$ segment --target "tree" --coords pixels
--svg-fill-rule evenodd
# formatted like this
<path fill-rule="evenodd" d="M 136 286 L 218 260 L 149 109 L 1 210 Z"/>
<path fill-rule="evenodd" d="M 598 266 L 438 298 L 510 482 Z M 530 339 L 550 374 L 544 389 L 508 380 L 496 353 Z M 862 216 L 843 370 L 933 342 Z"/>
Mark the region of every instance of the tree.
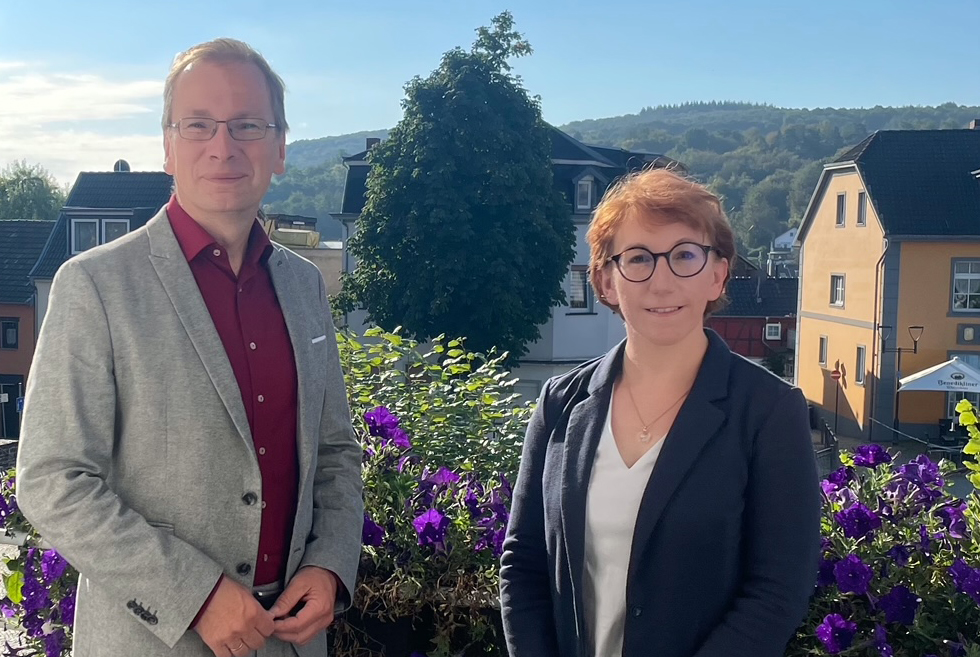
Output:
<path fill-rule="evenodd" d="M 515 31 L 511 14 L 505 11 L 493 19 L 491 28 L 480 28 L 470 52 L 456 48 L 444 54 L 439 67 L 426 78 L 416 77 L 405 86 L 404 115 L 387 140 L 371 149 L 366 203 L 349 250 L 359 260 L 355 270 L 345 275 L 338 306 L 348 311 L 359 305 L 367 309 L 370 320 L 389 331 L 400 325 L 420 340 L 441 334 L 466 337 L 469 349 L 483 352 L 495 347 L 510 352 L 512 359 L 526 352 L 525 344 L 539 337 L 538 325 L 549 319 L 551 307 L 565 300 L 561 285 L 573 256 L 574 229 L 565 197 L 554 187 L 551 166 L 550 128 L 543 122 L 538 100 L 529 96 L 519 77 L 511 74 L 510 58 L 531 54 L 531 46 Z"/>
<path fill-rule="evenodd" d="M 52 220 L 56 219 L 65 201 L 65 194 L 48 171 L 38 164 L 28 165 L 26 161 L 15 161 L 0 171 L 0 219 Z"/>

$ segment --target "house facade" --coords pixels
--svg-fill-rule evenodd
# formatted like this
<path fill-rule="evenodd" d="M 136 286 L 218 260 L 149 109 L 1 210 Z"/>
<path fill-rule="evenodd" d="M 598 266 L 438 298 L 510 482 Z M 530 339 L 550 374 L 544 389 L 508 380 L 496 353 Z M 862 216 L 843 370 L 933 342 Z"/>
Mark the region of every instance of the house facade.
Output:
<path fill-rule="evenodd" d="M 958 395 L 936 392 L 897 392 L 899 379 L 957 356 L 974 367 L 980 366 L 980 130 L 878 131 L 825 167 L 804 216 L 798 239 L 801 269 L 796 356 L 797 385 L 826 415 L 837 413 L 841 433 L 878 441 L 889 441 L 898 436 L 892 429 L 921 438 L 938 438 L 940 422 L 950 420 Z"/>
<path fill-rule="evenodd" d="M 683 171 L 684 167 L 667 156 L 586 145 L 557 129 L 552 127 L 552 165 L 555 185 L 565 196 L 571 209 L 570 219 L 575 228 L 574 256 L 564 283 L 567 304 L 552 309 L 550 319 L 539 327 L 541 336 L 537 341 L 528 345 L 528 351 L 520 360 L 514 373 L 521 379 L 516 389 L 528 398 L 536 397 L 545 380 L 606 352 L 626 336 L 622 320 L 597 301 L 588 279 L 589 251 L 585 236 L 593 210 L 609 186 L 626 173 L 650 167 L 672 167 Z M 368 150 L 344 159 L 348 170 L 341 213 L 334 215 L 344 226 L 348 237 L 357 229 L 357 221 L 365 202 L 366 182 L 370 166 L 368 159 L 369 150 L 377 140 L 368 139 Z M 364 330 L 366 313 L 359 309 L 345 316 L 346 324 L 356 330 Z M 345 249 L 344 271 L 351 271 L 357 263 Z"/>
<path fill-rule="evenodd" d="M 732 277 L 725 290 L 730 303 L 706 319 L 706 325 L 717 332 L 733 351 L 755 362 L 765 365 L 777 374 L 792 380 L 793 374 L 796 325 L 796 311 L 799 281 L 795 278 L 769 278 L 758 269 L 752 276 Z"/>
<path fill-rule="evenodd" d="M 51 283 L 59 267 L 71 257 L 99 245 L 104 244 L 142 226 L 158 212 L 169 200 L 173 185 L 171 176 L 163 172 L 132 172 L 124 161 L 118 161 L 113 172 L 83 172 L 79 174 L 57 219 L 46 244 L 30 273 L 31 280 L 36 290 L 36 331 L 39 330 L 46 312 Z"/>
<path fill-rule="evenodd" d="M 35 291 L 28 276 L 50 235 L 54 221 L 34 221 L 0 220 L 0 438 L 16 438 L 19 434 L 19 416 L 16 399 L 23 396 L 35 347 Z"/>

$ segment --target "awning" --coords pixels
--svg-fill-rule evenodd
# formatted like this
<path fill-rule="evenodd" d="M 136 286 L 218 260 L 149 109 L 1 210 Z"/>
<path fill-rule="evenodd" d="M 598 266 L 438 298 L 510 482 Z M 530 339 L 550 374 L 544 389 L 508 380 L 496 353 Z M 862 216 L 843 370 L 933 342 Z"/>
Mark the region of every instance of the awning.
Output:
<path fill-rule="evenodd" d="M 980 393 L 980 372 L 955 357 L 950 360 L 901 379 L 899 391 L 936 391 Z"/>

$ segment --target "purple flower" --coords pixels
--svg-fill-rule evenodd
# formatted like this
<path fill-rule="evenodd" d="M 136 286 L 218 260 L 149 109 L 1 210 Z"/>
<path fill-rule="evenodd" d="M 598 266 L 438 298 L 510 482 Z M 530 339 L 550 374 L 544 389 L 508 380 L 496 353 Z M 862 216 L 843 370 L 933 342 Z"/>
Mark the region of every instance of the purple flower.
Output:
<path fill-rule="evenodd" d="M 927 486 L 940 486 L 944 485 L 944 481 L 940 474 L 938 465 L 931 461 L 926 455 L 921 454 L 910 462 L 898 468 L 898 475 L 902 478 L 916 485 L 921 488 Z"/>
<path fill-rule="evenodd" d="M 383 406 L 379 406 L 372 410 L 364 413 L 364 419 L 369 429 L 370 434 L 378 437 L 387 438 L 393 429 L 399 428 L 399 419 L 387 408 Z"/>
<path fill-rule="evenodd" d="M 849 508 L 839 512 L 834 516 L 843 529 L 845 535 L 849 538 L 862 538 L 869 535 L 881 527 L 881 520 L 874 511 L 858 502 Z"/>
<path fill-rule="evenodd" d="M 473 487 L 468 487 L 464 499 L 464 503 L 470 514 L 473 518 L 477 519 L 483 514 L 479 506 L 479 499 L 476 491 Z"/>
<path fill-rule="evenodd" d="M 68 563 L 56 550 L 48 550 L 43 553 L 41 563 L 41 569 L 44 582 L 50 584 L 62 576 L 67 569 Z"/>
<path fill-rule="evenodd" d="M 950 574 L 958 591 L 969 596 L 980 606 L 980 569 L 972 568 L 961 559 L 957 559 L 949 569 Z"/>
<path fill-rule="evenodd" d="M 16 610 L 12 602 L 5 596 L 0 602 L 0 613 L 3 617 L 10 618 L 16 616 Z"/>
<path fill-rule="evenodd" d="M 58 607 L 60 621 L 69 627 L 73 625 L 75 608 L 76 595 L 76 591 L 73 587 L 60 601 Z"/>
<path fill-rule="evenodd" d="M 857 625 L 838 614 L 829 614 L 816 629 L 816 635 L 830 654 L 837 654 L 850 647 L 857 629 Z"/>
<path fill-rule="evenodd" d="M 45 653 L 46 657 L 61 657 L 66 638 L 63 630 L 60 628 L 50 634 L 45 635 L 44 638 Z"/>
<path fill-rule="evenodd" d="M 951 537 L 959 539 L 967 538 L 968 531 L 966 525 L 966 520 L 964 516 L 964 512 L 967 508 L 966 503 L 961 502 L 954 506 L 945 506 L 935 511 L 935 515 L 941 518 L 946 529 Z"/>
<path fill-rule="evenodd" d="M 474 547 L 474 551 L 479 552 L 489 548 L 491 549 L 494 558 L 499 558 L 502 553 L 502 548 L 506 533 L 506 528 L 500 528 L 496 529 L 488 527 L 485 530 L 483 535 Z"/>
<path fill-rule="evenodd" d="M 909 546 L 899 545 L 894 545 L 886 554 L 887 556 L 894 560 L 895 564 L 900 567 L 906 567 L 910 561 L 911 549 Z"/>
<path fill-rule="evenodd" d="M 869 445 L 863 445 L 858 447 L 854 455 L 854 465 L 862 467 L 873 468 L 881 464 L 886 464 L 892 461 L 891 455 L 881 446 L 877 444 L 871 444 Z"/>
<path fill-rule="evenodd" d="M 910 626 L 914 621 L 917 610 L 921 600 L 904 585 L 898 585 L 885 595 L 880 598 L 879 605 L 884 610 L 887 623 L 899 623 Z"/>
<path fill-rule="evenodd" d="M 894 652 L 887 640 L 887 633 L 884 627 L 876 623 L 874 633 L 874 643 L 875 647 L 879 652 L 879 657 L 894 657 Z"/>
<path fill-rule="evenodd" d="M 447 485 L 456 482 L 460 480 L 460 476 L 442 465 L 436 473 L 426 479 L 427 482 L 436 485 Z"/>
<path fill-rule="evenodd" d="M 431 545 L 437 549 L 443 549 L 446 532 L 450 524 L 450 520 L 446 516 L 436 509 L 431 509 L 414 519 L 413 524 L 418 536 L 418 544 L 421 546 Z"/>
<path fill-rule="evenodd" d="M 407 433 L 399 427 L 394 427 L 388 431 L 387 437 L 383 439 L 383 445 L 388 446 L 393 444 L 396 447 L 403 449 L 410 449 L 412 444 Z"/>
<path fill-rule="evenodd" d="M 849 592 L 861 595 L 867 593 L 869 584 L 873 578 L 873 570 L 861 560 L 858 556 L 851 554 L 834 566 L 834 574 L 839 590 L 845 593 Z"/>
<path fill-rule="evenodd" d="M 373 521 L 367 513 L 365 513 L 362 531 L 362 542 L 364 546 L 380 547 L 383 543 L 385 532 L 384 528 Z"/>
<path fill-rule="evenodd" d="M 829 475 L 826 480 L 839 488 L 845 487 L 854 480 L 854 469 L 848 466 L 843 466 L 836 470 Z"/>
<path fill-rule="evenodd" d="M 834 569 L 839 560 L 822 558 L 820 562 L 817 581 L 817 586 L 821 588 L 826 588 L 837 582 L 834 574 Z"/>

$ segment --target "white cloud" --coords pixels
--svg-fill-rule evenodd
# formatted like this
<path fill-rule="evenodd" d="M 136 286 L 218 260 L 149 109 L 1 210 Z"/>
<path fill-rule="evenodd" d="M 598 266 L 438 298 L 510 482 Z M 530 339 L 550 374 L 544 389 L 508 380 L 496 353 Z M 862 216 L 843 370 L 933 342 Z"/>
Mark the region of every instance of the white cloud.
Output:
<path fill-rule="evenodd" d="M 0 61 L 0 98 L 4 99 L 4 121 L 0 123 L 0 167 L 19 158 L 43 165 L 62 183 L 72 183 L 80 171 L 110 170 L 116 159 L 125 158 L 135 170 L 159 170 L 162 165 L 162 136 L 157 126 L 162 104 L 162 81 L 134 80 L 111 80 L 99 75 L 48 72 L 39 64 Z"/>

